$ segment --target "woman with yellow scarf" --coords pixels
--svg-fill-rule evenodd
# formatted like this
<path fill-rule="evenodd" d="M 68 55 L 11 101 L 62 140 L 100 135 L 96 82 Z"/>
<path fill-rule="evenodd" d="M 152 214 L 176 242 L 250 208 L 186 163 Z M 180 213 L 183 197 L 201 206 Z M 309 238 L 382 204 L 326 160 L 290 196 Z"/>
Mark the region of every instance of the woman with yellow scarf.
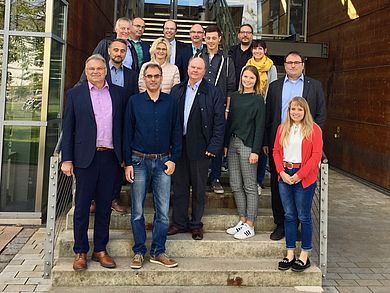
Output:
<path fill-rule="evenodd" d="M 275 66 L 272 61 L 267 55 L 267 48 L 265 40 L 254 40 L 252 43 L 252 58 L 248 60 L 247 65 L 252 65 L 256 67 L 258 71 L 260 78 L 260 93 L 264 98 L 265 103 L 266 101 L 266 96 L 268 89 L 268 85 L 272 82 L 277 79 L 277 71 Z M 261 152 L 258 163 L 257 175 L 258 191 L 258 195 L 260 196 L 262 191 L 266 168 L 267 162 L 267 157 L 264 152 Z"/>
<path fill-rule="evenodd" d="M 249 59 L 246 65 L 252 65 L 256 67 L 260 76 L 260 85 L 261 95 L 263 95 L 265 99 L 269 84 L 273 81 L 277 79 L 277 71 L 274 65 L 272 60 L 267 56 L 267 48 L 265 40 L 254 40 L 252 43 L 252 58 Z"/>

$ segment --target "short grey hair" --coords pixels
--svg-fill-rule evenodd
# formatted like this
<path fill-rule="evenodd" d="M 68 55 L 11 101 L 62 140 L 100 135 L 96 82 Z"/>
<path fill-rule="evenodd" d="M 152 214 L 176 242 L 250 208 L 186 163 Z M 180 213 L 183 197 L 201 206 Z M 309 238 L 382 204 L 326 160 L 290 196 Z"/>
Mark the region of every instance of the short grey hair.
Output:
<path fill-rule="evenodd" d="M 104 64 L 105 69 L 106 67 L 106 61 L 102 55 L 98 54 L 94 54 L 90 56 L 90 58 L 89 56 L 85 62 L 85 67 L 86 67 L 88 62 L 91 60 L 99 60 L 103 62 Z"/>

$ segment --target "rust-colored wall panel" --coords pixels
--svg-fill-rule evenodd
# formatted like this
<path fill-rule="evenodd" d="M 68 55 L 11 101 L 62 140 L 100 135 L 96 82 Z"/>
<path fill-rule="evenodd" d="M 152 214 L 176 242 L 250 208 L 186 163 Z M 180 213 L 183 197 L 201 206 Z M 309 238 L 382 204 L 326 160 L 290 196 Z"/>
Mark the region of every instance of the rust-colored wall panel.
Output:
<path fill-rule="evenodd" d="M 390 1 L 380 1 L 346 0 L 344 7 L 341 1 L 318 0 L 309 2 L 308 37 L 309 42 L 325 42 L 329 44 L 329 59 L 309 59 L 306 65 L 306 71 L 308 75 L 321 80 L 326 94 L 328 113 L 328 122 L 324 132 L 325 148 L 331 164 L 348 172 L 370 181 L 385 188 L 390 189 L 390 45 L 390 33 L 388 29 L 388 15 L 390 15 Z M 359 17 L 355 19 L 351 19 L 348 14 L 348 4 L 352 5 Z M 333 138 L 338 126 L 342 132 L 339 139 Z"/>
<path fill-rule="evenodd" d="M 97 44 L 104 37 L 107 32 L 112 31 L 114 15 L 114 0 L 82 0 L 84 1 L 70 0 L 69 4 L 67 46 L 66 73 L 65 78 L 65 91 L 71 87 L 79 80 L 86 58 L 90 55 Z"/>

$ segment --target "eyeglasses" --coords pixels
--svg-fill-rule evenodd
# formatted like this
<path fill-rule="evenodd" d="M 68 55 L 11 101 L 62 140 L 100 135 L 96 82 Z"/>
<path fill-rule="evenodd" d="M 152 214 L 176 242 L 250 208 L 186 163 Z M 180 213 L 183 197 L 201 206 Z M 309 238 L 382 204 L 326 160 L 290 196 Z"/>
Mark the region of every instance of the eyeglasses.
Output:
<path fill-rule="evenodd" d="M 145 78 L 150 79 L 159 79 L 161 76 L 161 74 L 157 74 L 155 75 L 147 74 L 149 75 L 144 75 Z"/>
<path fill-rule="evenodd" d="M 286 61 L 285 64 L 290 65 L 294 65 L 292 64 L 297 65 L 298 65 L 304 62 L 300 61 Z"/>
<path fill-rule="evenodd" d="M 95 67 L 97 68 L 93 67 L 87 67 L 87 70 L 92 72 L 95 71 L 102 71 L 106 68 L 104 67 Z"/>
<path fill-rule="evenodd" d="M 238 33 L 242 34 L 246 34 L 249 35 L 253 33 L 250 31 L 241 31 Z"/>
<path fill-rule="evenodd" d="M 139 28 L 144 29 L 145 29 L 145 26 L 139 25 L 132 25 L 138 29 L 141 29 Z"/>
<path fill-rule="evenodd" d="M 202 34 L 205 32 L 201 31 L 190 31 L 191 34 Z"/>

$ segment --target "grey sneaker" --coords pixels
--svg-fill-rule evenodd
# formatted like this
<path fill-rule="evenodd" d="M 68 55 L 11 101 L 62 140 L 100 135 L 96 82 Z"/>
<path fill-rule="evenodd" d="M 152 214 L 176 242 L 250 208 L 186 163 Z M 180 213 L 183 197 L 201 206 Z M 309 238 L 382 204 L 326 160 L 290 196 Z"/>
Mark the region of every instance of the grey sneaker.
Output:
<path fill-rule="evenodd" d="M 224 190 L 219 180 L 217 179 L 213 181 L 211 185 L 212 188 L 214 193 L 219 194 L 224 194 Z"/>
<path fill-rule="evenodd" d="M 150 261 L 152 263 L 154 263 L 162 265 L 166 267 L 171 268 L 176 267 L 178 264 L 175 260 L 168 258 L 166 254 L 162 254 L 158 256 L 151 256 Z"/>
<path fill-rule="evenodd" d="M 130 267 L 133 269 L 140 269 L 142 267 L 144 260 L 144 259 L 143 255 L 139 254 L 135 254 L 132 259 L 131 262 Z"/>

